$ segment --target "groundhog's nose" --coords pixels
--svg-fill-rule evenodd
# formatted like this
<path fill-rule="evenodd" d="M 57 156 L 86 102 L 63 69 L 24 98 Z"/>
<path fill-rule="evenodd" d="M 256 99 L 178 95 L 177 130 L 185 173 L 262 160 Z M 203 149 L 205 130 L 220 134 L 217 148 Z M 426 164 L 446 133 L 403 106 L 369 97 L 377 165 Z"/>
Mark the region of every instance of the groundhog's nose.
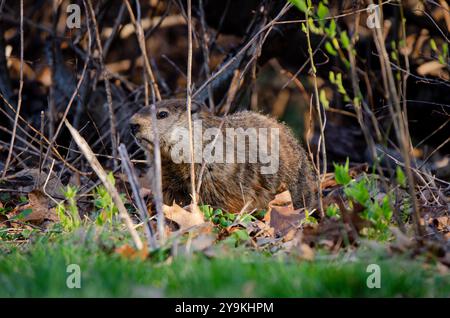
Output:
<path fill-rule="evenodd" d="M 139 124 L 133 123 L 131 123 L 130 125 L 131 133 L 132 131 L 133 135 L 136 135 L 139 131 L 139 126 L 140 128 Z"/>

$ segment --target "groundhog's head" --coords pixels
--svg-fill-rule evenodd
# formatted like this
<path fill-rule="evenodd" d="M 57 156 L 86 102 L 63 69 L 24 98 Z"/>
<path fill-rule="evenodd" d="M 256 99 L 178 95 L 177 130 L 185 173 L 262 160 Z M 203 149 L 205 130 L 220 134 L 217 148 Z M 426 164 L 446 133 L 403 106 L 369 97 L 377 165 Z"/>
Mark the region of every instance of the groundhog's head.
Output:
<path fill-rule="evenodd" d="M 156 124 L 159 135 L 160 142 L 162 147 L 169 146 L 172 141 L 175 132 L 180 131 L 178 130 L 185 131 L 188 127 L 188 118 L 186 108 L 186 99 L 170 99 L 162 101 L 156 103 Z M 154 140 L 154 136 L 153 125 L 150 106 L 146 106 L 130 118 L 130 125 L 132 133 L 142 148 L 147 149 L 152 147 Z M 193 121 L 198 119 L 205 114 L 206 110 L 205 106 L 197 102 L 193 101 L 191 105 L 191 112 Z"/>

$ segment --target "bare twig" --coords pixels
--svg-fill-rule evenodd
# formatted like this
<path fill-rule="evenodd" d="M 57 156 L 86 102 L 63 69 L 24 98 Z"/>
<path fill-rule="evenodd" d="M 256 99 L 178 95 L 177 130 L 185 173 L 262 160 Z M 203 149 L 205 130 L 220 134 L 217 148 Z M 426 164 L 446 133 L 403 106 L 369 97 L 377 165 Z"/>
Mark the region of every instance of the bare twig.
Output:
<path fill-rule="evenodd" d="M 111 34 L 109 37 L 106 41 L 103 48 L 103 56 L 104 60 L 106 58 L 109 51 L 111 45 L 115 37 L 123 19 L 123 17 L 125 10 L 125 4 L 122 3 L 121 7 L 120 7 L 118 15 L 116 19 L 115 18 L 114 26 L 112 30 Z"/>
<path fill-rule="evenodd" d="M 6 0 L 2 0 L 0 4 L 0 20 L 3 12 L 3 10 Z"/>
<path fill-rule="evenodd" d="M 241 75 L 241 71 L 237 68 L 234 72 L 233 77 L 230 84 L 226 101 L 224 105 L 221 110 L 221 113 L 223 113 L 225 117 L 229 112 L 231 108 L 231 105 L 234 100 L 239 89 L 241 85 L 241 78 L 240 80 Z"/>
<path fill-rule="evenodd" d="M 20 67 L 19 92 L 17 108 L 10 144 L 9 150 L 2 175 L 2 179 L 6 176 L 7 172 L 11 159 L 14 147 L 15 138 L 16 138 L 17 129 L 18 121 L 22 103 L 23 78 L 24 51 L 24 39 L 23 18 L 24 20 L 23 13 L 23 0 L 20 0 Z M 4 4 L 2 3 L 2 9 Z"/>
<path fill-rule="evenodd" d="M 94 154 L 86 141 L 72 125 L 66 120 L 64 122 L 66 126 L 71 134 L 74 140 L 101 181 L 110 195 L 118 209 L 120 217 L 124 222 L 130 233 L 135 245 L 137 249 L 141 250 L 144 246 L 137 232 L 134 227 L 134 225 L 118 192 L 114 185 L 111 183 L 105 171 Z"/>
<path fill-rule="evenodd" d="M 154 190 L 154 201 L 157 214 L 157 225 L 160 242 L 160 244 L 164 244 L 165 240 L 165 218 L 163 210 L 163 204 L 162 181 L 161 162 L 161 158 L 159 138 L 159 132 L 156 125 L 153 125 L 154 145 L 154 162 L 153 166 L 154 172 Z M 153 86 L 151 86 L 152 96 L 151 110 L 152 122 L 156 122 L 156 106 L 155 91 Z M 146 105 L 148 105 L 148 85 L 146 85 Z"/>
<path fill-rule="evenodd" d="M 145 102 L 145 106 L 150 106 L 151 111 L 151 121 L 156 123 L 156 99 L 161 100 L 161 98 L 157 84 L 154 79 L 153 72 L 151 68 L 148 56 L 146 52 L 145 43 L 145 38 L 141 22 L 141 10 L 139 1 L 136 2 L 137 17 L 135 18 L 127 0 L 127 6 L 131 17 L 137 31 L 138 39 L 142 53 L 142 57 L 146 66 L 144 76 Z M 159 140 L 159 133 L 156 125 L 153 125 L 154 144 L 153 157 L 154 162 L 152 166 L 154 170 L 153 191 L 153 195 L 157 216 L 157 224 L 158 236 L 160 245 L 165 244 L 165 219 L 163 211 L 162 177 L 161 168 L 161 158 Z M 152 103 L 150 105 L 148 88 L 150 86 L 152 94 Z"/>
<path fill-rule="evenodd" d="M 187 10 L 188 16 L 188 49 L 187 72 L 187 94 L 186 99 L 187 111 L 189 130 L 189 138 L 190 156 L 191 164 L 190 173 L 192 196 L 192 201 L 194 208 L 197 204 L 197 196 L 195 184 L 195 169 L 194 154 L 193 135 L 192 118 L 191 114 L 192 100 L 192 15 L 191 0 L 188 0 L 187 4 L 188 6 Z"/>
<path fill-rule="evenodd" d="M 107 98 L 111 137 L 110 135 L 113 160 L 114 167 L 118 166 L 116 161 L 117 155 L 117 136 L 116 119 L 115 117 L 113 103 L 109 78 L 109 74 L 106 70 L 104 59 L 104 55 L 100 35 L 94 11 L 90 0 L 88 0 L 86 5 L 90 13 L 91 17 L 94 27 L 97 46 L 99 54 L 99 58 L 101 70 L 103 77 Z M 89 21 L 86 22 L 89 23 Z"/>
<path fill-rule="evenodd" d="M 320 136 L 318 146 L 321 150 L 318 149 L 317 154 L 317 162 L 318 184 L 318 200 L 320 209 L 320 213 L 324 216 L 323 204 L 322 199 L 322 176 L 326 175 L 327 169 L 327 157 L 326 153 L 325 130 L 325 123 L 322 118 L 322 109 L 319 97 L 319 94 L 317 78 L 317 72 L 316 67 L 314 61 L 314 54 L 311 43 L 310 32 L 310 25 L 307 21 L 306 26 L 306 33 L 308 49 L 310 63 L 311 63 L 312 74 L 314 82 L 314 93 L 316 109 L 319 122 Z M 322 154 L 322 171 L 320 171 L 319 156 L 320 151 Z M 306 10 L 305 16 L 308 22 L 309 16 L 309 10 Z"/>
<path fill-rule="evenodd" d="M 129 158 L 127 150 L 124 144 L 121 144 L 118 149 L 120 157 L 122 161 L 121 164 L 122 168 L 128 176 L 128 180 L 131 186 L 134 197 L 136 201 L 136 204 L 141 216 L 141 219 L 144 225 L 144 231 L 146 235 L 149 250 L 156 249 L 156 244 L 151 225 L 149 221 L 148 212 L 144 201 L 140 193 L 139 188 L 138 180 L 132 165 Z"/>
<path fill-rule="evenodd" d="M 211 75 L 209 65 L 209 54 L 208 41 L 206 23 L 205 19 L 205 15 L 203 7 L 203 0 L 199 0 L 200 21 L 201 29 L 201 35 L 202 43 L 201 43 L 203 55 L 204 64 L 204 68 L 206 79 L 207 81 Z M 211 113 L 214 113 L 215 108 L 212 87 L 212 85 L 208 85 L 207 89 L 208 91 L 209 108 Z"/>
<path fill-rule="evenodd" d="M 145 68 L 150 79 L 151 84 L 154 88 L 157 100 L 159 101 L 162 99 L 158 88 L 158 85 L 155 79 L 148 57 L 145 41 L 145 35 L 141 23 L 137 21 L 130 4 L 128 0 L 124 0 L 128 10 L 131 20 L 135 27 L 139 46 L 143 55 Z M 139 1 L 136 1 L 136 4 L 140 15 L 140 8 Z"/>
<path fill-rule="evenodd" d="M 92 40 L 90 27 L 88 22 L 87 24 L 88 32 L 88 57 L 85 61 L 82 72 L 80 78 L 77 83 L 76 87 L 67 105 L 60 122 L 51 140 L 43 161 L 43 165 L 45 165 L 47 159 L 52 147 L 56 140 L 62 128 L 73 103 L 75 99 L 79 92 L 81 86 L 85 78 L 90 59 L 91 59 L 91 48 Z M 86 9 L 86 15 L 87 13 L 87 7 Z"/>
<path fill-rule="evenodd" d="M 260 28 L 252 38 L 230 59 L 225 63 L 223 64 L 221 68 L 211 75 L 211 77 L 202 84 L 192 95 L 193 99 L 201 95 L 200 93 L 205 89 L 232 65 L 239 59 L 241 55 L 245 53 L 256 41 L 260 39 L 260 35 L 269 32 L 281 17 L 283 17 L 286 12 L 291 8 L 291 4 L 286 4 L 280 11 L 275 18 L 274 18 L 267 24 Z"/>
<path fill-rule="evenodd" d="M 55 162 L 55 160 L 53 159 L 50 167 L 49 172 L 47 176 L 43 186 L 42 189 L 43 193 L 56 204 L 58 204 L 58 203 L 46 190 L 46 188 L 52 174 Z"/>
<path fill-rule="evenodd" d="M 353 103 L 357 119 L 367 145 L 372 161 L 376 163 L 375 166 L 380 176 L 384 175 L 382 168 L 378 163 L 376 144 L 374 140 L 373 133 L 369 129 L 370 126 L 365 123 L 363 110 L 367 113 L 371 120 L 375 134 L 376 139 L 378 143 L 382 143 L 382 137 L 376 117 L 362 97 L 363 96 L 360 88 L 356 62 L 356 55 L 354 46 L 357 41 L 357 31 L 352 34 L 351 40 L 347 48 L 347 53 L 349 58 L 350 68 L 350 74 L 353 92 Z M 360 13 L 355 14 L 355 30 L 359 27 Z M 397 215 L 397 210 L 394 210 L 395 215 L 401 229 L 403 228 L 403 224 L 399 215 Z M 384 188 L 388 190 L 388 185 L 384 178 L 380 178 Z"/>
<path fill-rule="evenodd" d="M 35 184 L 35 188 L 39 186 L 40 186 L 40 180 L 42 169 L 42 164 L 43 146 L 44 126 L 45 119 L 45 115 L 44 111 L 41 111 L 40 117 L 41 121 L 40 126 L 40 130 L 41 134 L 39 142 L 40 146 L 39 153 L 39 170 L 38 177 Z"/>
<path fill-rule="evenodd" d="M 221 131 L 226 120 L 228 113 L 231 104 L 234 99 L 240 85 L 239 84 L 240 71 L 236 69 L 231 83 L 226 102 L 224 108 L 224 114 L 218 128 L 219 131 Z M 203 175 L 206 168 L 206 162 L 202 162 L 202 165 L 198 176 L 196 192 L 200 193 Z M 211 145 L 213 148 L 217 142 L 219 134 L 216 135 Z"/>
<path fill-rule="evenodd" d="M 408 183 L 408 191 L 412 201 L 413 215 L 416 231 L 419 241 L 423 236 L 423 229 L 420 223 L 420 214 L 415 191 L 415 183 L 411 168 L 411 155 L 410 157 L 411 144 L 409 136 L 408 125 L 406 114 L 401 109 L 400 104 L 401 102 L 397 91 L 396 84 L 389 56 L 386 49 L 384 36 L 382 28 L 374 28 L 373 30 L 375 43 L 378 51 L 383 73 L 383 80 L 391 106 L 389 108 L 394 126 L 397 139 L 400 145 L 402 155 L 405 165 L 405 171 Z M 382 25 L 384 20 L 380 18 Z M 369 2 L 373 4 L 372 0 Z"/>
<path fill-rule="evenodd" d="M 87 174 L 75 168 L 74 166 L 67 162 L 54 146 L 51 146 L 51 149 L 58 159 L 59 159 L 71 170 L 82 175 L 86 175 Z M 39 135 L 46 144 L 50 144 L 50 142 L 40 131 L 35 128 L 19 114 L 19 118 L 21 122 L 25 124 L 29 129 Z M 29 137 L 31 141 L 38 142 L 40 145 L 40 141 L 36 140 L 30 133 L 20 125 L 17 125 L 18 129 L 20 129 L 25 136 Z M 12 111 L 16 115 L 17 111 L 4 97 L 0 92 L 0 98 Z M 10 121 L 14 122 L 14 120 L 5 110 L 0 108 L 0 112 L 2 112 Z M 26 139 L 22 139 L 18 136 L 16 137 L 26 143 L 27 141 Z M 42 164 L 43 164 L 43 159 Z"/>

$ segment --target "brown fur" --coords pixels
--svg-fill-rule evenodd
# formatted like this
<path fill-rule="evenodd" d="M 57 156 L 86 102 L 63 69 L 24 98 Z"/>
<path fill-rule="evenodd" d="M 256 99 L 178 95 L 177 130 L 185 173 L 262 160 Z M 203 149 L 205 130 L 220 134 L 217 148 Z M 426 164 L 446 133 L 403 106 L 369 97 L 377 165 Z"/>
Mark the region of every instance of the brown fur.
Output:
<path fill-rule="evenodd" d="M 279 128 L 279 168 L 276 174 L 261 174 L 261 163 L 219 163 L 207 164 L 202 179 L 200 194 L 201 202 L 235 213 L 240 212 L 246 203 L 250 202 L 249 209 L 253 208 L 264 209 L 277 193 L 289 188 L 295 208 L 310 207 L 315 201 L 313 191 L 315 187 L 315 180 L 311 167 L 304 150 L 286 126 L 269 117 L 253 112 L 245 111 L 226 116 L 222 129 L 225 143 L 225 128 Z M 157 120 L 157 126 L 159 134 L 162 165 L 162 181 L 164 202 L 170 204 L 174 201 L 179 204 L 186 205 L 191 202 L 190 169 L 190 163 L 175 164 L 170 157 L 173 141 L 170 137 L 173 130 L 180 127 L 187 128 L 188 122 L 185 104 L 185 100 L 172 99 L 156 103 L 157 112 L 165 111 L 169 113 L 169 117 Z M 130 122 L 135 128 L 135 137 L 152 162 L 152 143 L 153 131 L 150 107 L 145 107 L 133 116 Z M 202 119 L 203 131 L 209 127 L 220 127 L 223 118 L 212 115 L 201 104 L 193 103 L 192 108 L 192 120 Z M 195 164 L 196 182 L 198 180 L 201 168 L 201 164 Z M 246 151 L 248 151 L 248 141 L 246 137 Z"/>

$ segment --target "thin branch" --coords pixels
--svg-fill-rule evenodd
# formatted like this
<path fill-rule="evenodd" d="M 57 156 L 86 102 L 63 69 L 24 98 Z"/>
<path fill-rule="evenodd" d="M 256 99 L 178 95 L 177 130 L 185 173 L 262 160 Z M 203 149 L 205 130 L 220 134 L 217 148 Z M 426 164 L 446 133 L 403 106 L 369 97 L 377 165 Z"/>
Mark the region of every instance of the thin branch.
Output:
<path fill-rule="evenodd" d="M 190 169 L 190 176 L 192 195 L 192 201 L 194 208 L 197 204 L 197 197 L 195 183 L 195 169 L 194 154 L 193 135 L 192 116 L 191 112 L 192 102 L 192 23 L 191 0 L 188 0 L 187 4 L 188 6 L 187 10 L 188 18 L 188 49 L 187 72 L 187 92 L 186 101 L 187 111 L 189 130 L 189 136 L 190 158 L 191 162 Z"/>
<path fill-rule="evenodd" d="M 209 53 L 207 31 L 204 11 L 203 6 L 203 0 L 199 0 L 200 21 L 201 31 L 201 43 L 203 55 L 204 65 L 204 70 L 207 81 L 211 75 L 210 72 L 209 63 L 210 59 L 209 58 Z M 207 90 L 208 90 L 208 94 L 209 108 L 211 113 L 214 113 L 215 108 L 212 87 L 212 85 L 208 85 Z"/>
<path fill-rule="evenodd" d="M 132 9 L 131 4 L 130 6 L 129 0 L 124 0 L 126 5 L 132 22 L 135 27 L 138 40 L 138 43 L 144 58 L 144 62 L 145 68 L 149 77 L 151 81 L 151 84 L 154 88 L 157 100 L 159 101 L 162 99 L 159 90 L 158 85 L 155 79 L 154 74 L 151 67 L 146 49 L 145 36 L 141 23 L 137 21 Z M 136 1 L 136 6 L 140 9 L 139 1 Z"/>
<path fill-rule="evenodd" d="M 142 250 L 144 246 L 137 232 L 134 227 L 134 225 L 118 192 L 114 185 L 110 181 L 105 171 L 94 154 L 86 141 L 72 125 L 66 120 L 64 122 L 66 126 L 71 134 L 74 140 L 101 181 L 110 195 L 118 209 L 120 217 L 124 222 L 127 228 L 130 233 L 135 245 L 138 250 Z"/>
<path fill-rule="evenodd" d="M 91 0 L 87 0 L 87 6 L 89 10 L 94 27 L 99 55 L 100 66 L 103 77 L 107 98 L 109 117 L 111 137 L 111 146 L 112 150 L 113 162 L 115 169 L 117 166 L 117 137 L 116 118 L 115 118 L 113 102 L 112 98 L 109 74 L 106 70 L 104 59 L 104 55 L 100 35 L 94 11 L 92 5 Z M 86 22 L 89 23 L 89 21 Z"/>
<path fill-rule="evenodd" d="M 123 17 L 125 10 L 125 4 L 122 3 L 121 7 L 120 7 L 118 15 L 116 19 L 115 18 L 114 26 L 108 39 L 107 39 L 103 48 L 103 56 L 104 60 L 106 58 L 109 51 L 111 45 L 115 37 L 123 19 Z"/>
<path fill-rule="evenodd" d="M 141 9 L 139 1 L 136 2 L 137 17 L 135 19 L 127 0 L 127 6 L 134 22 L 137 33 L 138 39 L 142 53 L 142 57 L 146 66 L 144 70 L 144 80 L 145 102 L 145 106 L 151 105 L 150 106 L 151 112 L 151 121 L 156 123 L 156 99 L 161 100 L 161 98 L 156 81 L 154 80 L 152 68 L 151 70 L 148 56 L 146 52 L 145 43 L 145 38 L 141 23 Z M 159 133 L 156 125 L 153 125 L 154 144 L 153 159 L 154 178 L 153 183 L 153 195 L 157 216 L 157 228 L 159 241 L 160 245 L 164 245 L 166 237 L 165 236 L 165 219 L 163 211 L 162 175 L 161 168 L 161 157 L 159 139 Z M 150 85 L 152 96 L 152 103 L 150 105 L 148 88 Z"/>
<path fill-rule="evenodd" d="M 140 193 L 139 188 L 138 179 L 129 158 L 127 150 L 125 145 L 121 144 L 118 149 L 120 157 L 122 161 L 121 164 L 122 168 L 127 175 L 128 176 L 128 180 L 131 186 L 134 197 L 136 201 L 136 204 L 140 213 L 142 221 L 144 225 L 144 232 L 146 236 L 149 249 L 150 250 L 156 249 L 156 244 L 151 225 L 149 221 L 148 212 L 144 201 Z"/>
<path fill-rule="evenodd" d="M 322 199 L 322 176 L 326 175 L 327 169 L 327 156 L 326 151 L 325 132 L 324 134 L 325 127 L 325 123 L 322 118 L 322 110 L 319 95 L 317 76 L 317 72 L 316 67 L 314 61 L 314 54 L 311 43 L 310 32 L 310 24 L 306 21 L 306 33 L 308 49 L 309 58 L 311 65 L 312 72 L 314 83 L 314 93 L 316 109 L 318 117 L 319 122 L 320 136 L 318 146 L 321 150 L 318 149 L 317 154 L 317 162 L 318 184 L 318 201 L 320 209 L 321 216 L 324 216 L 323 204 Z M 322 154 L 322 171 L 320 171 L 319 156 L 320 151 Z M 307 11 L 306 9 L 305 17 L 307 21 L 309 20 L 309 7 Z"/>
<path fill-rule="evenodd" d="M 72 171 L 81 175 L 87 175 L 87 174 L 75 168 L 74 166 L 67 162 L 53 145 L 51 149 L 58 159 L 59 159 Z M 19 114 L 20 121 L 24 123 L 29 129 L 37 134 L 46 144 L 50 144 L 50 141 L 39 131 L 35 128 L 28 122 Z M 40 141 L 36 140 L 27 130 L 20 125 L 17 126 L 25 136 L 29 137 L 32 141 L 40 143 Z M 16 115 L 17 111 L 4 97 L 0 92 L 0 98 L 13 112 Z M 5 110 L 0 108 L 0 112 L 2 112 L 10 121 L 14 122 L 14 120 Z M 19 136 L 16 137 L 20 140 Z M 24 142 L 28 142 L 25 139 Z"/>
<path fill-rule="evenodd" d="M 265 32 L 266 33 L 270 31 L 271 29 L 284 14 L 291 8 L 291 4 L 286 4 L 280 11 L 276 17 L 270 22 L 261 28 L 256 33 L 241 49 L 218 70 L 207 80 L 192 94 L 192 98 L 195 98 L 214 81 L 224 72 L 239 59 L 241 55 L 245 53 L 260 37 L 259 36 Z"/>
<path fill-rule="evenodd" d="M 8 154 L 2 175 L 2 179 L 6 176 L 13 152 L 15 139 L 16 137 L 18 121 L 22 103 L 23 78 L 24 51 L 24 36 L 23 21 L 24 17 L 23 8 L 24 8 L 23 4 L 23 0 L 20 0 L 20 64 L 19 94 L 18 98 L 17 111 L 15 117 L 13 130 L 11 138 L 9 151 Z M 3 9 L 3 2 L 0 9 Z"/>
<path fill-rule="evenodd" d="M 43 161 L 43 167 L 45 164 L 51 149 L 57 138 L 62 128 L 76 96 L 78 95 L 80 88 L 85 78 L 88 66 L 91 59 L 91 47 L 92 43 L 91 32 L 90 28 L 89 23 L 87 23 L 88 33 L 87 31 L 88 37 L 88 54 L 84 64 L 82 72 L 75 89 L 67 105 L 60 122 L 51 140 Z M 88 14 L 86 7 L 86 14 Z"/>
<path fill-rule="evenodd" d="M 156 125 L 152 125 L 154 138 L 153 149 L 153 164 L 150 164 L 150 167 L 153 168 L 154 175 L 152 185 L 153 197 L 157 215 L 157 224 L 158 236 L 160 241 L 160 245 L 164 245 L 165 241 L 165 218 L 163 210 L 163 204 L 162 181 L 161 162 L 161 158 L 159 138 L 159 132 Z M 154 87 L 149 83 L 148 76 L 144 73 L 145 85 L 144 83 L 145 93 L 145 106 L 150 106 L 151 114 L 150 114 L 152 123 L 157 121 L 156 114 L 156 101 Z M 149 95 L 148 88 L 150 85 L 152 96 L 152 104 L 149 103 Z M 148 157 L 147 160 L 151 160 Z"/>
<path fill-rule="evenodd" d="M 389 108 L 394 126 L 397 140 L 400 145 L 402 155 L 405 165 L 405 171 L 408 183 L 408 188 L 413 210 L 413 217 L 418 238 L 420 240 L 422 239 L 424 231 L 420 223 L 420 213 L 415 191 L 415 183 L 411 168 L 411 155 L 410 157 L 411 144 L 409 136 L 408 124 L 406 114 L 402 112 L 400 105 L 401 102 L 397 90 L 390 59 L 386 49 L 384 37 L 382 28 L 374 28 L 373 30 L 375 43 L 378 51 L 381 64 L 383 71 L 383 80 L 391 105 Z M 383 24 L 383 20 L 380 16 L 380 23 Z M 369 2 L 373 4 L 372 0 Z"/>

